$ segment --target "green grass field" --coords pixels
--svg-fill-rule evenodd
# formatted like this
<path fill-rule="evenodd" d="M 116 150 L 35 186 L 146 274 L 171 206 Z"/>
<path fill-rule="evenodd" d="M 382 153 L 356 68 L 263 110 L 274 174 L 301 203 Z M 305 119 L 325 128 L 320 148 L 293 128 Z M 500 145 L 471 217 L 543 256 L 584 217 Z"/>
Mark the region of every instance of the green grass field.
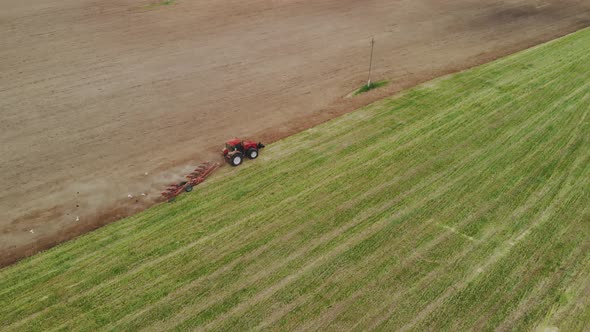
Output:
<path fill-rule="evenodd" d="M 565 331 L 590 329 L 590 44 L 590 28 L 561 39 L 472 70 L 436 80 L 266 147 L 259 159 L 237 168 L 225 167 L 192 193 L 91 233 L 0 271 L 0 318 L 3 330 L 135 330 L 196 329 L 211 330 L 419 330 L 524 330 L 556 326 Z"/>

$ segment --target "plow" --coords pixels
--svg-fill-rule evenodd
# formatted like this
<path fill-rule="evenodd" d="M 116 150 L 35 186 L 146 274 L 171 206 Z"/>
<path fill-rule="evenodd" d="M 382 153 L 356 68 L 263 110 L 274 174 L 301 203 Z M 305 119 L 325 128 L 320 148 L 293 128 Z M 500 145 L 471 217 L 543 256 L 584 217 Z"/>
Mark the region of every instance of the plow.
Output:
<path fill-rule="evenodd" d="M 195 186 L 201 183 L 216 170 L 220 167 L 220 164 L 216 162 L 206 162 L 201 165 L 188 175 L 186 177 L 187 180 L 179 183 L 170 185 L 166 190 L 161 193 L 164 198 L 170 202 L 174 200 L 177 196 L 184 192 L 191 192 Z"/>

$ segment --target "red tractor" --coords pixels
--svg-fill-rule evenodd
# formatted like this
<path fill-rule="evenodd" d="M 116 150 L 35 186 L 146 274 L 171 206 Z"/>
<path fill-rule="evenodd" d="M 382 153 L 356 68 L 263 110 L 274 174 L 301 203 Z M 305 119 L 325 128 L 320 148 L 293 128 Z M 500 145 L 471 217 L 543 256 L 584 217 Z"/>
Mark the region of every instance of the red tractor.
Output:
<path fill-rule="evenodd" d="M 233 166 L 239 166 L 242 162 L 245 156 L 251 159 L 257 159 L 259 152 L 259 150 L 265 147 L 262 143 L 257 143 L 253 141 L 242 140 L 238 139 L 232 139 L 234 140 L 227 141 L 224 148 L 223 153 L 225 160 Z"/>

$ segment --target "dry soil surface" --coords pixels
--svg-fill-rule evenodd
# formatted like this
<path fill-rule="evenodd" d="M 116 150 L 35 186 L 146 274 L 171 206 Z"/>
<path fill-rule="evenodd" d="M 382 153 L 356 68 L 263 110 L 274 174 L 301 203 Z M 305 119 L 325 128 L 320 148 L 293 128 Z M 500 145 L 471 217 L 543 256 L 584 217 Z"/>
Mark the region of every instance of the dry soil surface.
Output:
<path fill-rule="evenodd" d="M 158 5 L 147 0 L 0 0 L 0 180 L 4 188 L 0 193 L 0 265 L 4 265 L 153 204 L 161 189 L 196 163 L 219 158 L 217 152 L 226 138 L 245 137 L 269 142 L 317 124 L 382 97 L 437 76 L 464 69 L 568 33 L 590 25 L 590 2 L 586 0 L 445 0 L 178 0 L 169 5 Z M 374 78 L 391 80 L 387 87 L 356 98 L 343 98 L 366 80 L 370 37 L 376 37 Z"/>

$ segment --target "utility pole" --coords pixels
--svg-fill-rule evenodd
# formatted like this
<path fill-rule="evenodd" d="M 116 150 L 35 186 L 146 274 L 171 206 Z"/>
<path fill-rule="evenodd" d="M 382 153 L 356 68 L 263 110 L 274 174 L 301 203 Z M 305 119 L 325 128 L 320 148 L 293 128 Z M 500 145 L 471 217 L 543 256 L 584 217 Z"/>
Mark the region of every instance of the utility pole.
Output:
<path fill-rule="evenodd" d="M 373 58 L 374 42 L 374 37 L 372 37 L 371 42 L 371 49 L 370 60 L 369 71 L 367 87 L 370 87 L 371 85 L 371 75 Z"/>

